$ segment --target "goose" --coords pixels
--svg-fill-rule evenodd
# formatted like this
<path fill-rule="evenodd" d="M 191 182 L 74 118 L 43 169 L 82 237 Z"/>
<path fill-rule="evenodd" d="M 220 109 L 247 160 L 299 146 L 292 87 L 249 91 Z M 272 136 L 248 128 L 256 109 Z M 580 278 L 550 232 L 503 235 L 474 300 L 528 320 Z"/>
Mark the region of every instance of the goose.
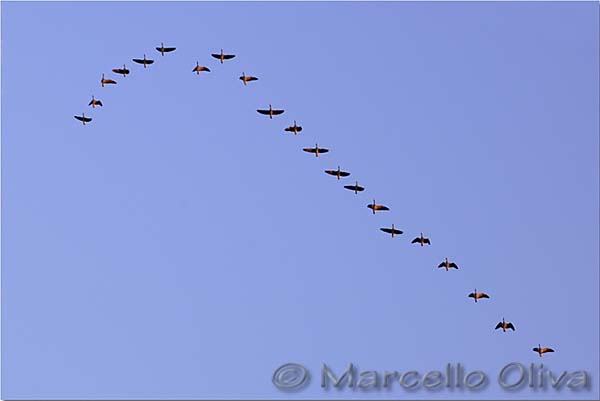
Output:
<path fill-rule="evenodd" d="M 551 348 L 545 348 L 547 347 L 542 348 L 538 343 L 538 347 L 533 348 L 533 351 L 538 353 L 541 358 L 542 356 L 542 354 L 550 352 L 556 352 Z"/>
<path fill-rule="evenodd" d="M 242 76 L 239 77 L 239 78 L 243 83 L 245 87 L 247 84 L 247 82 L 255 81 L 259 79 L 258 78 L 253 76 L 246 76 L 244 72 L 243 71 Z"/>
<path fill-rule="evenodd" d="M 513 324 L 509 322 L 507 324 L 504 319 L 504 317 L 501 322 L 500 322 L 496 325 L 495 330 L 502 328 L 503 332 L 505 332 L 509 329 L 511 329 L 515 332 L 515 328 Z"/>
<path fill-rule="evenodd" d="M 424 237 L 422 232 L 420 235 L 420 237 L 417 237 L 411 241 L 412 244 L 417 243 L 419 243 L 423 248 L 424 244 L 432 245 L 429 239 L 429 238 Z"/>
<path fill-rule="evenodd" d="M 87 117 L 86 118 L 84 113 L 80 116 L 75 115 L 74 118 L 82 122 L 83 125 L 92 121 L 92 118 Z"/>
<path fill-rule="evenodd" d="M 356 195 L 359 192 L 364 191 L 364 187 L 362 187 L 358 185 L 358 181 L 356 181 L 355 185 L 347 185 L 343 187 L 346 189 L 351 190 L 355 192 Z"/>
<path fill-rule="evenodd" d="M 141 64 L 145 67 L 143 68 L 147 68 L 146 66 L 154 63 L 154 60 L 148 59 L 147 60 L 145 53 L 143 59 L 132 59 L 132 61 L 136 63 Z"/>
<path fill-rule="evenodd" d="M 169 52 L 175 51 L 177 49 L 174 47 L 169 47 L 165 48 L 163 43 L 161 41 L 161 47 L 156 47 L 156 50 L 160 52 L 163 57 L 164 55 L 164 53 Z"/>
<path fill-rule="evenodd" d="M 217 59 L 220 60 L 221 64 L 223 64 L 225 59 L 226 60 L 231 59 L 235 57 L 235 55 L 230 55 L 224 54 L 223 50 L 222 48 L 220 54 L 211 54 L 212 57 Z"/>
<path fill-rule="evenodd" d="M 445 261 L 441 262 L 438 266 L 438 268 L 446 267 L 445 268 L 447 272 L 450 268 L 458 269 L 458 266 L 453 262 L 449 262 L 448 258 L 445 258 Z"/>
<path fill-rule="evenodd" d="M 303 148 L 303 151 L 310 153 L 314 153 L 317 158 L 320 153 L 325 153 L 329 152 L 329 149 L 324 148 L 320 148 L 319 149 L 318 144 L 316 144 L 315 148 Z"/>
<path fill-rule="evenodd" d="M 378 210 L 384 211 L 388 211 L 390 210 L 387 206 L 381 205 L 376 204 L 375 199 L 373 199 L 373 203 L 366 206 L 371 209 L 372 209 L 373 214 L 375 215 Z"/>
<path fill-rule="evenodd" d="M 336 170 L 325 170 L 325 173 L 330 174 L 328 175 L 336 176 L 339 181 L 340 179 L 340 177 L 346 177 L 350 175 L 350 173 L 346 172 L 340 170 L 340 166 L 338 164 L 338 169 Z"/>
<path fill-rule="evenodd" d="M 257 109 L 257 112 L 264 115 L 268 115 L 270 119 L 272 119 L 274 115 L 279 115 L 285 112 L 284 111 L 284 110 L 273 109 L 271 105 L 272 104 L 269 104 L 269 108 L 268 110 L 262 109 Z"/>
<path fill-rule="evenodd" d="M 393 235 L 398 235 L 403 234 L 403 231 L 395 229 L 394 225 L 393 223 L 391 228 L 380 228 L 381 231 L 391 234 L 392 239 L 395 236 Z"/>
<path fill-rule="evenodd" d="M 123 75 L 123 77 L 125 77 L 131 72 L 126 67 L 124 63 L 123 68 L 118 68 L 112 69 L 112 72 Z"/>
<path fill-rule="evenodd" d="M 468 297 L 474 298 L 476 304 L 479 298 L 490 298 L 487 294 L 483 293 L 478 293 L 476 289 L 471 293 L 468 296 Z"/>
<path fill-rule="evenodd" d="M 106 79 L 104 75 L 102 73 L 101 84 L 103 88 L 106 84 L 116 84 L 117 82 L 111 79 Z"/>
<path fill-rule="evenodd" d="M 204 66 L 200 66 L 198 62 L 197 61 L 196 65 L 192 71 L 192 72 L 196 72 L 198 76 L 199 75 L 201 71 L 209 72 L 212 71 L 208 68 Z"/>
<path fill-rule="evenodd" d="M 293 132 L 295 136 L 296 135 L 302 131 L 302 127 L 297 125 L 296 122 L 296 120 L 294 120 L 294 125 L 292 126 L 290 126 L 284 129 L 284 131 L 289 132 Z"/>
<path fill-rule="evenodd" d="M 93 95 L 92 98 L 88 105 L 91 105 L 94 109 L 97 106 L 103 106 L 102 102 L 99 100 L 95 99 L 95 98 Z"/>

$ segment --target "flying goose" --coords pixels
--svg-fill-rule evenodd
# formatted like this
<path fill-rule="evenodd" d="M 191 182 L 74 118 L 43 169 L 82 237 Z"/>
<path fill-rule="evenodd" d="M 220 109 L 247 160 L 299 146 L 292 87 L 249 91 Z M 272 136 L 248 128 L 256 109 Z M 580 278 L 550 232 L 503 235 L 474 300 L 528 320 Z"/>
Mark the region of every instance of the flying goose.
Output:
<path fill-rule="evenodd" d="M 175 51 L 177 49 L 174 47 L 169 47 L 165 48 L 163 43 L 161 41 L 161 47 L 156 47 L 156 50 L 160 52 L 163 57 L 164 55 L 164 53 L 169 52 Z"/>
<path fill-rule="evenodd" d="M 325 173 L 330 174 L 328 175 L 336 176 L 339 181 L 340 179 L 340 177 L 346 177 L 350 175 L 350 173 L 346 172 L 340 170 L 340 166 L 338 164 L 338 169 L 336 170 L 325 170 Z"/>
<path fill-rule="evenodd" d="M 376 204 L 375 199 L 373 199 L 373 203 L 366 206 L 371 209 L 372 209 L 374 215 L 377 213 L 375 212 L 379 210 L 384 211 L 388 211 L 390 210 L 387 206 L 381 205 Z"/>
<path fill-rule="evenodd" d="M 198 62 L 197 61 L 196 65 L 192 71 L 197 73 L 197 75 L 199 75 L 201 71 L 210 72 L 210 69 L 204 66 L 200 66 Z"/>
<path fill-rule="evenodd" d="M 269 108 L 268 110 L 262 109 L 257 109 L 257 112 L 264 115 L 268 115 L 270 119 L 272 119 L 274 115 L 279 115 L 285 112 L 283 111 L 285 110 L 277 109 L 273 109 L 271 105 L 272 104 L 269 104 Z"/>
<path fill-rule="evenodd" d="M 542 354 L 550 352 L 556 352 L 551 348 L 545 348 L 547 347 L 542 348 L 538 343 L 538 347 L 533 348 L 533 351 L 538 353 L 541 358 L 542 356 Z"/>
<path fill-rule="evenodd" d="M 513 324 L 509 322 L 505 322 L 504 317 L 501 322 L 500 322 L 496 325 L 495 330 L 502 328 L 503 330 L 503 332 L 505 332 L 509 329 L 511 329 L 515 332 L 515 328 Z"/>
<path fill-rule="evenodd" d="M 117 82 L 111 79 L 106 79 L 104 75 L 102 73 L 101 84 L 103 88 L 106 84 L 116 84 Z"/>
<path fill-rule="evenodd" d="M 255 81 L 259 79 L 258 78 L 253 76 L 246 76 L 244 72 L 243 71 L 242 76 L 239 77 L 239 78 L 243 83 L 245 87 L 247 84 L 247 82 Z"/>
<path fill-rule="evenodd" d="M 118 68 L 112 69 L 112 72 L 123 75 L 123 77 L 125 77 L 131 72 L 126 67 L 124 63 L 123 68 Z"/>
<path fill-rule="evenodd" d="M 391 234 L 392 239 L 395 236 L 393 235 L 398 235 L 403 234 L 403 231 L 395 229 L 394 225 L 393 223 L 391 228 L 380 228 L 381 231 Z"/>
<path fill-rule="evenodd" d="M 145 67 L 143 68 L 147 68 L 146 66 L 154 63 L 154 60 L 148 59 L 147 60 L 145 53 L 143 59 L 132 59 L 132 61 L 142 65 Z"/>
<path fill-rule="evenodd" d="M 355 185 L 347 185 L 343 187 L 346 188 L 346 189 L 354 191 L 356 195 L 359 192 L 364 190 L 364 187 L 362 187 L 358 185 L 358 181 L 356 181 Z"/>
<path fill-rule="evenodd" d="M 458 266 L 453 262 L 449 262 L 448 258 L 445 258 L 445 261 L 441 262 L 438 266 L 438 268 L 446 267 L 445 268 L 447 272 L 450 268 L 458 269 Z"/>
<path fill-rule="evenodd" d="M 92 121 L 92 118 L 87 117 L 86 118 L 84 113 L 82 113 L 82 116 L 79 116 L 75 115 L 74 118 L 82 122 L 83 125 Z"/>
<path fill-rule="evenodd" d="M 487 294 L 483 293 L 478 293 L 476 289 L 471 293 L 467 296 L 473 298 L 477 304 L 478 299 L 483 298 L 490 298 Z"/>
<path fill-rule="evenodd" d="M 317 158 L 320 153 L 325 153 L 329 152 L 329 149 L 324 148 L 320 148 L 319 149 L 318 144 L 316 144 L 315 148 L 303 148 L 303 151 L 310 153 L 314 153 Z"/>
<path fill-rule="evenodd" d="M 94 109 L 97 106 L 103 106 L 102 102 L 99 100 L 95 99 L 95 98 L 93 95 L 92 98 L 88 105 L 91 105 Z"/>
<path fill-rule="evenodd" d="M 422 232 L 420 235 L 420 237 L 417 237 L 411 241 L 412 244 L 417 243 L 419 243 L 423 248 L 424 244 L 432 245 L 431 244 L 429 238 L 424 237 Z"/>
<path fill-rule="evenodd" d="M 296 135 L 302 131 L 302 127 L 297 125 L 296 122 L 296 120 L 294 120 L 294 125 L 292 126 L 290 126 L 284 129 L 285 130 L 283 131 L 295 133 L 293 134 Z"/>
<path fill-rule="evenodd" d="M 235 55 L 230 55 L 224 54 L 223 50 L 222 48 L 220 54 L 211 54 L 212 57 L 217 59 L 220 60 L 221 64 L 223 64 L 225 59 L 226 60 L 231 59 L 235 57 Z"/>

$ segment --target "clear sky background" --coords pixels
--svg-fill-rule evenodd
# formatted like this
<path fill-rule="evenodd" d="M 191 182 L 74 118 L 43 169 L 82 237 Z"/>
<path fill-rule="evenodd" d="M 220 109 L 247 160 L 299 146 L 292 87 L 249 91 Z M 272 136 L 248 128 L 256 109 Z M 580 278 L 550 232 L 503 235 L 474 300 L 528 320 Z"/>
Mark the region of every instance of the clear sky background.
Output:
<path fill-rule="evenodd" d="M 599 374 L 599 244 L 598 3 L 16 3 L 2 1 L 2 398 L 431 398 L 598 398 Z M 407 392 L 397 385 L 390 391 L 321 391 L 318 367 L 325 362 L 338 374 L 351 361 L 362 370 L 443 370 L 448 361 L 486 372 L 492 381 L 484 391 Z M 555 372 L 587 370 L 593 379 L 591 389 L 585 392 L 525 390 L 509 394 L 497 385 L 496 372 L 511 361 L 543 363 Z M 311 371 L 313 380 L 302 392 L 282 393 L 270 382 L 273 369 L 286 362 L 302 363 Z M 272 120 L 255 112 L 269 104 L 287 111 Z M 352 175 L 340 182 L 322 171 L 339 165 Z M 222 65 L 209 56 L 222 48 L 238 56 Z M 316 143 L 332 151 L 317 158 L 300 150 Z M 392 209 L 374 216 L 366 206 L 374 198 Z M 378 230 L 393 223 L 406 233 L 393 239 Z M 492 297 L 476 304 L 466 296 L 476 287 Z M 157 61 L 146 70 L 130 61 L 145 54 Z M 432 240 L 431 248 L 409 244 L 421 231 Z M 557 350 L 541 359 L 530 349 L 539 343 Z M 503 317 L 515 324 L 516 332 L 493 331 Z M 447 256 L 461 267 L 449 272 L 435 268 Z M 296 119 L 305 129 L 296 137 L 282 130 Z M 162 41 L 178 50 L 162 58 L 154 49 Z M 342 187 L 357 180 L 367 189 L 358 196 Z M 246 87 L 237 79 L 243 71 L 260 78 Z M 125 63 L 132 73 L 125 79 L 109 71 Z M 191 72 L 197 60 L 213 71 L 199 76 Z M 118 85 L 100 88 L 101 73 L 118 80 Z M 94 120 L 84 127 L 72 117 L 83 112 Z M 105 104 L 100 110 L 86 106 L 93 94 Z"/>

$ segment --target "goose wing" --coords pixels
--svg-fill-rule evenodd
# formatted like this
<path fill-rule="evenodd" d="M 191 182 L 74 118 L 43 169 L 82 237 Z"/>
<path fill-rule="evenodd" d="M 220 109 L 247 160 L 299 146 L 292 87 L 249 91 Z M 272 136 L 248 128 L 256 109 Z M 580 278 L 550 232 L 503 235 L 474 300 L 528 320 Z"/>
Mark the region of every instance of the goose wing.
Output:
<path fill-rule="evenodd" d="M 235 55 L 223 55 L 223 59 L 231 59 L 235 57 Z M 220 54 L 219 57 L 220 59 Z"/>
<path fill-rule="evenodd" d="M 458 269 L 458 266 L 453 262 L 449 264 L 449 267 L 453 268 Z"/>
<path fill-rule="evenodd" d="M 270 115 L 270 111 L 269 110 L 265 110 L 257 109 L 257 112 L 264 115 Z"/>
<path fill-rule="evenodd" d="M 503 325 L 502 322 L 500 322 L 496 325 L 495 330 L 496 330 L 500 328 L 502 328 Z"/>
<path fill-rule="evenodd" d="M 418 237 L 415 238 L 410 242 L 414 244 L 414 243 L 418 243 L 422 240 L 421 239 L 422 238 Z"/>
<path fill-rule="evenodd" d="M 253 76 L 247 76 L 246 79 L 246 81 L 254 81 L 258 80 L 258 78 Z"/>
<path fill-rule="evenodd" d="M 429 239 L 428 238 L 424 238 L 423 242 L 424 244 L 428 244 L 431 245 L 431 243 Z"/>
<path fill-rule="evenodd" d="M 507 329 L 513 329 L 511 330 L 515 331 L 515 328 L 513 324 L 511 323 L 507 323 L 506 326 Z"/>
<path fill-rule="evenodd" d="M 471 293 L 467 295 L 469 296 L 467 297 L 475 298 L 476 296 L 476 294 L 475 293 Z"/>
<path fill-rule="evenodd" d="M 551 348 L 542 348 L 541 352 L 543 353 L 552 352 L 556 352 Z"/>
<path fill-rule="evenodd" d="M 483 293 L 478 293 L 477 296 L 477 298 L 488 298 L 488 299 L 490 298 L 487 294 Z"/>
<path fill-rule="evenodd" d="M 279 115 L 284 113 L 284 110 L 277 110 L 273 109 L 272 112 L 273 115 Z"/>
<path fill-rule="evenodd" d="M 133 62 L 140 64 L 144 64 L 146 62 L 142 59 L 132 59 Z"/>
<path fill-rule="evenodd" d="M 446 263 L 445 262 L 441 262 L 438 266 L 438 268 L 440 268 L 444 267 Z"/>
<path fill-rule="evenodd" d="M 325 148 L 319 148 L 319 153 L 328 153 L 329 151 L 329 149 Z"/>
<path fill-rule="evenodd" d="M 394 231 L 390 228 L 380 228 L 380 230 L 386 233 L 392 234 L 391 233 Z"/>
<path fill-rule="evenodd" d="M 101 81 L 105 84 L 116 84 L 117 82 L 111 79 L 104 79 Z"/>
<path fill-rule="evenodd" d="M 375 205 L 375 210 L 387 211 L 391 210 L 386 206 L 382 205 Z"/>
<path fill-rule="evenodd" d="M 346 177 L 350 175 L 350 173 L 342 171 L 338 174 L 342 177 Z"/>
<path fill-rule="evenodd" d="M 96 99 L 95 104 L 99 106 L 103 106 L 102 102 L 100 100 L 97 100 Z"/>
<path fill-rule="evenodd" d="M 316 151 L 316 149 L 314 148 L 303 148 L 302 150 L 306 152 L 313 153 L 317 152 Z"/>
<path fill-rule="evenodd" d="M 325 170 L 325 174 L 326 173 L 330 175 L 337 176 L 338 173 L 337 170 Z"/>

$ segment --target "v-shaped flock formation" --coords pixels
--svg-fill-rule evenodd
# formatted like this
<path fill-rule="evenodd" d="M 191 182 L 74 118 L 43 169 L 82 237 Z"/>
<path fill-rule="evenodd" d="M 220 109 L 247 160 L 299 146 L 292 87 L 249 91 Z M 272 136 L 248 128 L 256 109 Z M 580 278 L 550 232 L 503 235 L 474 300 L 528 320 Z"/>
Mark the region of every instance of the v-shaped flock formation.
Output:
<path fill-rule="evenodd" d="M 285 109 L 275 109 L 270 103 L 268 108 L 255 110 L 260 114 L 267 116 L 271 119 L 284 113 Z M 327 148 L 320 147 L 316 143 L 314 147 L 309 147 L 301 149 L 305 152 L 313 154 L 318 157 L 331 151 Z M 326 174 L 333 176 L 340 180 L 351 175 L 348 171 L 343 171 L 339 165 L 336 170 L 325 170 Z M 376 212 L 389 211 L 389 207 L 377 203 L 374 198 L 367 206 L 375 216 Z M 430 239 L 421 232 L 419 236 L 414 238 L 410 243 L 422 246 L 431 245 Z M 227 60 L 233 59 L 237 55 L 227 54 L 221 49 L 219 53 L 210 54 L 222 64 Z M 402 235 L 404 231 L 397 229 L 393 223 L 390 228 L 386 227 L 379 228 L 383 232 L 393 237 Z M 495 330 L 500 329 L 505 333 L 508 329 L 515 331 L 514 323 L 508 322 L 503 319 L 495 326 Z M 436 268 L 445 268 L 446 272 L 452 269 L 459 270 L 458 265 L 446 258 Z M 489 295 L 475 290 L 468 294 L 468 298 L 473 298 L 475 303 L 483 299 L 490 299 Z M 148 59 L 144 53 L 142 58 L 134 58 L 132 61 L 146 68 L 154 63 L 153 59 Z M 294 120 L 293 125 L 286 127 L 283 131 L 292 133 L 296 136 L 302 132 L 303 128 Z M 355 195 L 365 190 L 356 180 L 354 185 L 345 185 L 344 188 L 353 191 Z M 111 69 L 113 73 L 125 77 L 131 73 L 124 63 L 122 68 Z M 174 51 L 176 47 L 165 47 L 162 42 L 160 47 L 154 48 L 163 56 Z M 248 83 L 259 80 L 254 76 L 249 76 L 243 72 L 239 78 L 246 87 Z M 539 345 L 533 349 L 541 358 L 544 353 L 554 352 L 553 348 L 542 347 Z M 202 72 L 212 72 L 209 68 L 196 62 L 196 66 L 191 70 L 198 75 Z M 103 73 L 100 82 L 102 88 L 108 85 L 118 84 L 115 80 L 107 78 Z M 84 126 L 93 119 L 85 116 L 83 112 L 81 116 L 75 115 L 74 118 L 81 122 Z M 101 101 L 93 96 L 88 105 L 94 108 L 103 106 Z"/>

